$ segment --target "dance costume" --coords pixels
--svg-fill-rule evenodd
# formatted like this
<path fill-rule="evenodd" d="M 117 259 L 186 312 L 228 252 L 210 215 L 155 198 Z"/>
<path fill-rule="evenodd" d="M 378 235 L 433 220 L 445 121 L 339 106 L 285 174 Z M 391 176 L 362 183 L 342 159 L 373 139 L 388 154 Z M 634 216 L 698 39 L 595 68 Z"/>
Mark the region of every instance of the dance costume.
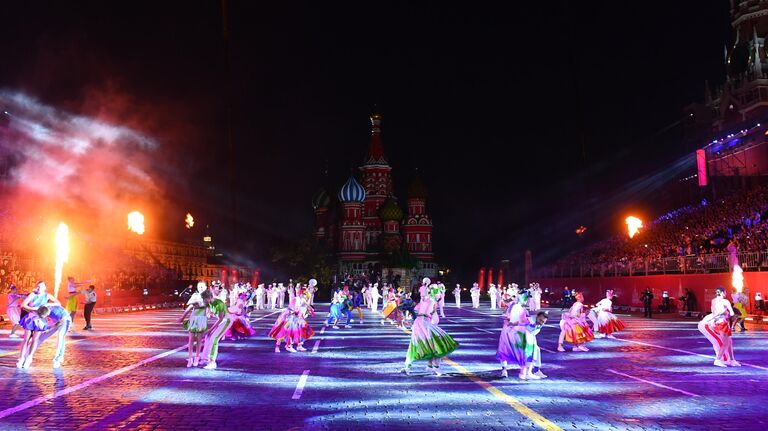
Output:
<path fill-rule="evenodd" d="M 588 351 L 588 349 L 581 345 L 594 339 L 594 334 L 591 326 L 587 324 L 586 317 L 583 312 L 583 305 L 581 301 L 577 300 L 570 308 L 568 312 L 564 313 L 561 317 L 560 324 L 561 332 L 558 344 L 558 351 L 564 351 L 562 348 L 563 340 L 574 345 L 573 350 L 577 350 Z"/>
<path fill-rule="evenodd" d="M 461 290 L 460 285 L 457 284 L 455 289 L 453 290 L 453 294 L 455 298 L 456 307 L 461 309 Z"/>
<path fill-rule="evenodd" d="M 279 346 L 281 341 L 285 341 L 287 346 L 287 350 L 293 352 L 295 351 L 292 346 L 293 342 L 299 344 L 299 350 L 305 350 L 301 347 L 302 343 L 310 338 L 315 334 L 305 318 L 309 315 L 313 315 L 313 311 L 304 298 L 300 295 L 295 297 L 286 310 L 281 313 L 272 329 L 269 331 L 269 336 L 276 340 L 276 352 L 279 352 Z"/>
<path fill-rule="evenodd" d="M 589 313 L 596 312 L 596 320 L 597 332 L 603 336 L 612 337 L 613 333 L 623 330 L 625 328 L 625 324 L 617 317 L 612 312 L 612 300 L 608 298 L 604 298 L 596 304 L 594 308 Z"/>
<path fill-rule="evenodd" d="M 478 283 L 474 283 L 472 288 L 470 289 L 471 297 L 473 305 L 472 307 L 475 308 L 479 308 L 480 290 Z"/>
<path fill-rule="evenodd" d="M 435 294 L 422 300 L 415 308 L 417 314 L 411 329 L 411 338 L 405 361 L 404 371 L 407 373 L 413 361 L 428 360 L 433 371 L 439 374 L 439 360 L 457 349 L 459 345 L 453 338 L 438 326 L 439 320 L 437 316 L 437 293 L 440 289 L 431 289 Z M 432 363 L 436 361 L 437 365 L 433 368 Z"/>
<path fill-rule="evenodd" d="M 247 298 L 247 294 L 241 294 L 235 305 L 228 309 L 229 313 L 233 316 L 233 323 L 230 329 L 225 334 L 224 338 L 239 339 L 250 337 L 256 334 L 255 330 L 252 326 L 245 312 L 245 299 Z"/>
<path fill-rule="evenodd" d="M 26 295 L 22 295 L 17 293 L 9 293 L 7 296 L 7 308 L 6 313 L 8 317 L 11 322 L 12 326 L 18 325 L 21 315 L 21 304 Z"/>
<path fill-rule="evenodd" d="M 225 303 L 218 298 L 213 300 L 209 306 L 212 313 L 217 315 L 219 320 L 205 338 L 204 343 L 203 357 L 208 361 L 207 369 L 215 369 L 217 366 L 216 362 L 218 354 L 219 344 L 223 336 L 230 328 L 234 321 L 234 317 L 228 311 Z"/>
<path fill-rule="evenodd" d="M 495 285 L 491 283 L 488 293 L 491 303 L 491 307 L 490 305 L 491 310 L 495 310 L 497 307 L 497 289 Z"/>
<path fill-rule="evenodd" d="M 716 354 L 714 365 L 723 367 L 728 366 L 740 366 L 733 356 L 733 347 L 731 335 L 730 318 L 733 314 L 733 310 L 729 301 L 724 298 L 724 291 L 718 288 L 718 295 L 721 291 L 723 296 L 718 296 L 713 299 L 711 303 L 711 313 L 707 315 L 699 322 L 698 327 L 699 331 L 710 341 Z"/>
<path fill-rule="evenodd" d="M 394 325 L 394 321 L 399 321 L 400 316 L 401 312 L 398 308 L 398 296 L 394 292 L 394 290 L 390 290 L 389 294 L 387 296 L 387 301 L 386 305 L 382 311 L 382 319 L 381 323 L 384 324 L 386 320 L 390 320 Z"/>
<path fill-rule="evenodd" d="M 50 322 L 45 333 L 42 334 L 39 341 L 40 344 L 56 332 L 57 336 L 57 343 L 56 352 L 53 359 L 53 368 L 59 368 L 64 358 L 66 341 L 65 341 L 66 335 L 73 323 L 69 312 L 63 307 L 59 305 L 53 305 L 49 307 L 50 313 L 48 317 Z"/>
<path fill-rule="evenodd" d="M 342 317 L 346 316 L 346 320 L 345 327 L 349 329 L 352 316 L 350 309 L 351 302 L 343 291 L 339 290 L 334 294 L 325 326 L 333 324 L 334 329 L 338 329 L 337 323 Z"/>
<path fill-rule="evenodd" d="M 208 320 L 206 315 L 208 307 L 202 306 L 196 304 L 190 314 L 188 318 L 182 324 L 183 328 L 189 332 L 194 333 L 203 333 L 207 331 L 208 327 L 207 322 Z"/>
<path fill-rule="evenodd" d="M 508 318 L 500 335 L 496 358 L 502 363 L 502 376 L 507 378 L 507 365 L 510 363 L 518 365 L 520 369 L 520 378 L 524 380 L 531 379 L 538 379 L 546 377 L 540 370 L 541 364 L 541 350 L 537 343 L 536 336 L 544 325 L 537 322 L 537 318 L 529 316 L 522 303 L 517 303 L 509 308 Z"/>

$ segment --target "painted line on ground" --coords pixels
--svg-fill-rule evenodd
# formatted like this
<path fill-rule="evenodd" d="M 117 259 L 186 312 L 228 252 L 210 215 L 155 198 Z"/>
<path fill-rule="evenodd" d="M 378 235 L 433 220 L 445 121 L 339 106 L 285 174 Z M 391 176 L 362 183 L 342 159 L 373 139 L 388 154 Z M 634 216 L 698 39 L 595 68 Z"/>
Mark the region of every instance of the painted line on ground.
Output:
<path fill-rule="evenodd" d="M 314 345 L 312 349 L 311 353 L 317 353 L 320 344 L 320 340 L 317 340 Z"/>
<path fill-rule="evenodd" d="M 301 398 L 302 395 L 310 373 L 310 370 L 305 370 L 301 376 L 298 383 L 296 388 L 292 397 L 293 400 L 297 400 Z"/>
<path fill-rule="evenodd" d="M 88 387 L 121 374 L 128 372 L 134 369 L 163 358 L 188 348 L 187 344 L 176 348 L 148 358 L 131 365 L 121 368 L 100 376 L 45 396 L 39 397 L 16 406 L 0 411 L 0 419 L 4 418 L 19 412 L 49 401 L 69 394 Z"/>
<path fill-rule="evenodd" d="M 325 333 L 326 328 L 324 325 L 320 332 L 321 335 Z"/>
<path fill-rule="evenodd" d="M 489 330 L 483 329 L 484 328 L 473 327 L 473 329 L 484 332 L 492 334 L 494 334 L 494 332 Z"/>
<path fill-rule="evenodd" d="M 473 382 L 477 384 L 500 400 L 507 404 L 521 414 L 531 420 L 539 427 L 547 431 L 563 431 L 561 428 L 521 402 L 515 398 L 505 393 L 491 384 L 483 380 L 475 374 L 456 362 L 444 356 L 441 360 L 452 367 L 464 376 L 468 378 Z M 404 332 L 411 335 L 411 331 L 404 328 L 399 328 Z"/>
<path fill-rule="evenodd" d="M 637 381 L 652 385 L 658 387 L 681 393 L 693 397 L 699 397 L 699 395 L 679 389 L 655 382 L 637 377 L 610 369 L 606 369 L 606 371 Z"/>

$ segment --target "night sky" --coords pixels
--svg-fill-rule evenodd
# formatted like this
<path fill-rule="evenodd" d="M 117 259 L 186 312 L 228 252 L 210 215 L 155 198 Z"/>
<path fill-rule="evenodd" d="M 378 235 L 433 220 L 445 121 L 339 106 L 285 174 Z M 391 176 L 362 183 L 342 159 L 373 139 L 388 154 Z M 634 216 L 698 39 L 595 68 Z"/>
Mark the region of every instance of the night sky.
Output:
<path fill-rule="evenodd" d="M 85 115 L 100 115 L 135 126 L 162 143 L 154 167 L 164 185 L 171 220 L 162 235 L 178 237 L 176 218 L 191 210 L 201 224 L 210 224 L 220 246 L 232 251 L 228 178 L 227 91 L 231 89 L 232 133 L 236 161 L 239 223 L 237 249 L 265 268 L 273 246 L 311 234 L 313 222 L 310 198 L 324 180 L 323 169 L 328 163 L 331 182 L 338 187 L 365 156 L 370 132 L 369 116 L 375 104 L 384 117 L 383 138 L 398 194 L 404 201 L 406 184 L 417 168 L 430 191 L 428 206 L 434 221 L 436 257 L 468 278 L 480 265 L 495 265 L 505 256 L 520 267 L 524 249 L 533 249 L 535 264 L 576 247 L 574 229 L 584 223 L 593 240 L 617 230 L 619 215 L 634 204 L 653 214 L 652 201 L 628 196 L 620 204 L 598 205 L 627 182 L 665 166 L 689 151 L 676 128 L 656 136 L 656 132 L 681 118 L 683 105 L 702 100 L 705 79 L 714 85 L 723 82 L 723 45 L 731 41 L 727 1 L 561 2 L 506 2 L 506 6 L 461 2 L 451 5 L 444 2 L 257 2 L 233 0 L 229 5 L 229 60 L 223 39 L 221 6 L 218 1 L 180 2 L 4 3 L 0 31 L 0 88 L 22 91 L 50 105 Z"/>

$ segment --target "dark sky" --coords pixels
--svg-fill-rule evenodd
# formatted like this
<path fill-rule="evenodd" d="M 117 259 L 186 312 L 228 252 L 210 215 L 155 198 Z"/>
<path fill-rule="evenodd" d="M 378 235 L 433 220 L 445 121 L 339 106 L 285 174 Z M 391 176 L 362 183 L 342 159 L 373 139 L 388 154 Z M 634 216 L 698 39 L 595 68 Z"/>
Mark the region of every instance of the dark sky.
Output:
<path fill-rule="evenodd" d="M 366 153 L 370 127 L 368 117 L 375 103 L 384 116 L 383 139 L 399 196 L 417 167 L 431 193 L 428 205 L 435 224 L 435 249 L 439 260 L 468 274 L 481 265 L 493 265 L 505 256 L 520 264 L 522 251 L 533 248 L 535 258 L 567 252 L 574 228 L 583 223 L 599 234 L 608 233 L 631 200 L 595 211 L 595 203 L 621 190 L 623 183 L 663 167 L 687 151 L 675 130 L 655 137 L 654 133 L 680 118 L 684 104 L 703 99 L 704 80 L 720 84 L 723 74 L 723 45 L 731 38 L 727 1 L 561 2 L 511 2 L 494 6 L 474 2 L 258 2 L 232 0 L 230 4 L 229 75 L 218 1 L 173 2 L 15 2 L 2 5 L 0 87 L 23 91 L 53 105 L 85 114 L 113 109 L 136 116 L 165 146 L 156 168 L 168 175 L 167 196 L 177 211 L 197 213 L 200 223 L 210 223 L 221 243 L 230 248 L 226 95 L 230 87 L 240 221 L 239 249 L 261 263 L 275 244 L 310 234 L 312 227 L 311 196 L 323 181 L 322 169 L 327 159 L 333 182 L 339 186 Z"/>

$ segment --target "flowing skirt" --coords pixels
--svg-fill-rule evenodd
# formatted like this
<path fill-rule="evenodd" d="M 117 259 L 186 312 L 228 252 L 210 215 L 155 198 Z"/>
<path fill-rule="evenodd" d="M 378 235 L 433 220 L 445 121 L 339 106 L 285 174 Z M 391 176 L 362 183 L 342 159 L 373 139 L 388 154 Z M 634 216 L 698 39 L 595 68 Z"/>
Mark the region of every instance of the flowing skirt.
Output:
<path fill-rule="evenodd" d="M 508 326 L 503 329 L 499 339 L 499 343 L 496 358 L 501 362 L 505 361 L 511 364 L 517 364 L 522 368 L 527 364 L 534 363 L 534 365 L 540 366 L 541 351 L 537 343 L 536 336 L 527 331 L 525 327 L 517 326 Z"/>
<path fill-rule="evenodd" d="M 225 332 L 225 338 L 240 339 L 250 337 L 256 334 L 255 330 L 246 316 L 239 316 L 235 318 L 235 319 L 230 329 Z"/>
<path fill-rule="evenodd" d="M 419 316 L 415 320 L 411 329 L 411 339 L 407 354 L 407 362 L 409 363 L 420 360 L 427 360 L 445 357 L 458 348 L 459 344 L 448 334 L 425 317 Z"/>
<path fill-rule="evenodd" d="M 295 343 L 302 342 L 311 338 L 314 334 L 314 332 L 304 318 L 293 313 L 281 313 L 281 316 L 273 327 L 269 334 L 270 337 L 276 340 L 284 340 L 289 343 Z"/>
<path fill-rule="evenodd" d="M 386 305 L 382 310 L 382 316 L 384 319 L 391 318 L 390 315 L 391 314 L 397 309 L 397 305 L 396 301 L 388 301 Z"/>
<path fill-rule="evenodd" d="M 560 328 L 565 331 L 565 341 L 572 344 L 582 344 L 594 340 L 594 335 L 592 327 L 583 319 L 568 318 L 560 321 Z"/>
<path fill-rule="evenodd" d="M 611 312 L 607 311 L 600 311 L 597 316 L 598 332 L 607 335 L 623 330 L 625 328 L 625 324 L 617 317 Z"/>
<path fill-rule="evenodd" d="M 17 306 L 8 306 L 6 312 L 10 321 L 11 321 L 12 325 L 16 325 L 20 323 L 19 322 L 21 315 L 21 308 Z"/>
<path fill-rule="evenodd" d="M 23 329 L 31 331 L 44 331 L 48 328 L 47 320 L 38 316 L 36 313 L 28 313 L 23 317 L 21 318 L 19 324 Z"/>

